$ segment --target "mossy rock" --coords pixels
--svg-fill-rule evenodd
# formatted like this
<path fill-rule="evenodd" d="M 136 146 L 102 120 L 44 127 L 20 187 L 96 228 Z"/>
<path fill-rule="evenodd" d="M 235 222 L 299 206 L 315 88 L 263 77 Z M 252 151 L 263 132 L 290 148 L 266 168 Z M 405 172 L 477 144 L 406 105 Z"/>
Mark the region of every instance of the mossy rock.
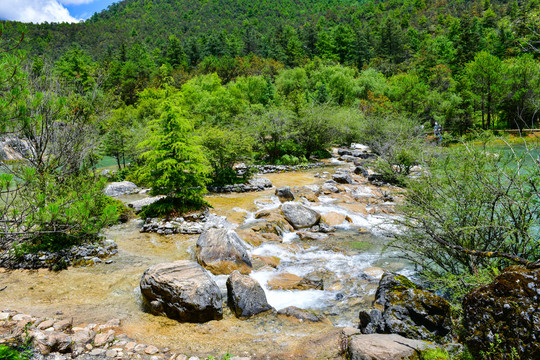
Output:
<path fill-rule="evenodd" d="M 478 355 L 482 352 L 490 351 L 502 354 L 515 354 L 518 359 L 540 359 L 540 269 L 530 270 L 522 267 L 514 266 L 506 269 L 490 284 L 474 290 L 467 294 L 463 301 L 463 324 L 466 331 L 464 338 L 470 350 L 474 355 Z"/>

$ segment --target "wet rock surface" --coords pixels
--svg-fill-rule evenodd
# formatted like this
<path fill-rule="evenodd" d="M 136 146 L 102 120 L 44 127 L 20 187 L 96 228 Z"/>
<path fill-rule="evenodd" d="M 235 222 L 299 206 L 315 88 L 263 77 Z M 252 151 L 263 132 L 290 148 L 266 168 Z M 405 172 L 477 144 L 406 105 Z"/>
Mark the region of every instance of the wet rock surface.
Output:
<path fill-rule="evenodd" d="M 319 222 L 320 218 L 320 214 L 319 213 L 300 204 L 295 202 L 287 202 L 281 205 L 281 209 L 285 217 L 290 224 L 296 229 L 307 228 L 311 227 Z"/>
<path fill-rule="evenodd" d="M 210 217 L 208 209 L 191 213 L 183 216 L 171 219 L 147 218 L 140 229 L 141 233 L 149 232 L 153 232 L 164 235 L 181 234 L 200 234 L 207 228 L 215 224 L 207 224 Z"/>
<path fill-rule="evenodd" d="M 436 341 L 450 340 L 452 327 L 449 303 L 441 297 L 426 291 L 403 276 L 392 273 L 385 273 L 381 279 L 375 297 L 375 305 L 379 305 L 382 309 L 367 310 L 359 312 L 359 328 L 363 334 L 371 334 L 375 333 L 386 334 L 398 334 L 413 339 Z"/>
<path fill-rule="evenodd" d="M 235 269 L 244 274 L 250 273 L 252 269 L 252 264 L 247 251 L 247 245 L 238 235 L 234 230 L 220 229 L 209 229 L 200 235 L 197 242 L 195 250 L 197 261 L 205 268 L 216 275 L 223 274 L 231 274 Z"/>
<path fill-rule="evenodd" d="M 206 273 L 202 267 L 193 261 L 185 260 L 181 260 L 173 262 L 155 265 L 145 271 L 141 279 L 140 287 L 143 298 L 149 309 L 154 315 L 162 315 L 183 322 L 204 322 L 221 319 L 223 315 L 222 298 L 219 288 L 211 277 Z"/>
<path fill-rule="evenodd" d="M 228 304 L 235 316 L 242 319 L 251 317 L 260 313 L 268 311 L 273 308 L 268 304 L 266 296 L 263 289 L 257 281 L 248 276 L 244 275 L 237 271 L 233 271 L 227 280 L 226 284 L 227 288 L 227 294 Z"/>
<path fill-rule="evenodd" d="M 293 201 L 295 198 L 289 186 L 284 186 L 286 187 L 280 187 L 276 189 L 275 194 L 279 199 L 282 202 Z"/>
<path fill-rule="evenodd" d="M 514 266 L 506 269 L 490 284 L 472 291 L 466 295 L 463 301 L 463 324 L 466 331 L 465 340 L 469 349 L 476 355 L 491 349 L 491 344 L 496 344 L 498 353 L 507 354 L 514 354 L 521 359 L 540 359 L 540 269 L 529 270 L 518 266 Z"/>

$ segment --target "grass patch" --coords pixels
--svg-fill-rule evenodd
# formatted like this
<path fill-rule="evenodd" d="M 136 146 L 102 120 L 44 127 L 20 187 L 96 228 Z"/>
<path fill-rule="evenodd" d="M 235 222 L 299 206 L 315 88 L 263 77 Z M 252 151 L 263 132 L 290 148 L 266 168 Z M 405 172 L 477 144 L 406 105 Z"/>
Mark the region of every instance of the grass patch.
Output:
<path fill-rule="evenodd" d="M 176 197 L 170 197 L 170 196 L 161 199 L 149 205 L 143 206 L 141 213 L 139 214 L 142 219 L 151 218 L 164 218 L 179 217 L 186 213 L 200 210 L 211 207 L 211 205 L 202 199 L 188 199 Z"/>

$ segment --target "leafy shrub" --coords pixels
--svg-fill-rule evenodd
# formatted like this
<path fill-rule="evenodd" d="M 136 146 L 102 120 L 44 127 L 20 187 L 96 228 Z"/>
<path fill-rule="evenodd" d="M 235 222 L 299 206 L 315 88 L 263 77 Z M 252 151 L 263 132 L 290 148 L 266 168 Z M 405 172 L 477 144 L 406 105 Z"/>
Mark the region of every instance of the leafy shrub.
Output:
<path fill-rule="evenodd" d="M 0 359 L 7 360 L 27 360 L 31 358 L 31 354 L 27 351 L 20 351 L 16 349 L 11 348 L 5 345 L 0 345 Z"/>
<path fill-rule="evenodd" d="M 211 206 L 207 202 L 200 198 L 196 197 L 189 199 L 169 196 L 161 199 L 149 205 L 143 206 L 141 213 L 139 214 L 142 219 L 151 218 L 167 218 L 180 216 L 185 213 L 202 209 Z"/>

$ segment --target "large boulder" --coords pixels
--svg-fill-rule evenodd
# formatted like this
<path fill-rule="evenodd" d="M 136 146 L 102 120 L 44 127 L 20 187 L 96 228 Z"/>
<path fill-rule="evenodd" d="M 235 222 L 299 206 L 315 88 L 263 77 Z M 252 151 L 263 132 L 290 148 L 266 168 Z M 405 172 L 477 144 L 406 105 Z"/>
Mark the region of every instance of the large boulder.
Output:
<path fill-rule="evenodd" d="M 248 182 L 249 185 L 258 187 L 259 190 L 263 190 L 267 188 L 271 188 L 273 186 L 272 182 L 268 179 L 263 177 L 252 177 Z"/>
<path fill-rule="evenodd" d="M 199 323 L 221 319 L 223 315 L 223 308 L 221 291 L 209 274 L 198 264 L 192 261 L 180 260 L 170 263 L 164 263 L 152 266 L 144 272 L 140 284 L 141 293 L 144 301 L 154 315 L 162 315 L 183 322 L 192 322 Z"/>
<path fill-rule="evenodd" d="M 474 290 L 465 296 L 463 302 L 463 324 L 466 331 L 465 340 L 470 351 L 477 356 L 482 351 L 489 351 L 492 343 L 496 345 L 495 351 L 505 354 L 516 354 L 515 358 L 524 359 L 540 359 L 540 269 L 526 269 L 517 265 L 506 269 L 503 273 L 496 277 L 492 283 Z"/>
<path fill-rule="evenodd" d="M 383 310 L 361 311 L 359 315 L 360 321 L 359 328 L 363 334 L 379 333 L 388 334 L 398 334 L 409 338 L 432 341 L 439 341 L 450 340 L 452 322 L 451 324 L 450 304 L 442 297 L 426 291 L 403 276 L 392 273 L 385 273 L 381 279 L 375 297 L 374 304 Z"/>
<path fill-rule="evenodd" d="M 279 200 L 282 202 L 293 201 L 295 198 L 289 186 L 283 186 L 285 187 L 280 187 L 276 188 L 275 195 L 278 196 Z"/>
<path fill-rule="evenodd" d="M 320 219 L 320 214 L 317 212 L 302 205 L 298 203 L 292 202 L 287 202 L 281 205 L 281 209 L 287 221 L 296 229 L 309 228 L 318 223 Z"/>
<path fill-rule="evenodd" d="M 239 318 L 248 318 L 255 315 L 272 309 L 268 302 L 264 291 L 258 282 L 252 278 L 237 271 L 233 271 L 226 282 L 227 290 L 228 304 L 234 314 Z"/>
<path fill-rule="evenodd" d="M 197 260 L 202 266 L 211 272 L 216 275 L 225 274 L 231 274 L 235 269 L 244 274 L 249 274 L 252 269 L 252 264 L 247 251 L 247 245 L 238 235 L 234 230 L 212 228 L 207 230 L 200 235 L 197 242 L 195 251 Z"/>
<path fill-rule="evenodd" d="M 165 195 L 159 195 L 154 197 L 150 197 L 134 201 L 127 204 L 128 206 L 129 207 L 134 209 L 135 213 L 137 213 L 141 212 L 143 206 L 146 206 L 156 202 L 161 199 L 165 197 Z"/>
<path fill-rule="evenodd" d="M 113 182 L 107 185 L 104 191 L 106 195 L 113 197 L 118 196 L 135 193 L 138 190 L 137 185 L 131 182 L 127 181 L 124 181 L 120 182 Z"/>
<path fill-rule="evenodd" d="M 370 360 L 374 359 L 381 360 L 398 360 L 416 357 L 419 353 L 425 350 L 436 348 L 434 345 L 424 341 L 409 339 L 396 334 L 372 334 L 368 335 L 354 335 L 349 338 L 347 351 L 348 359 L 353 360 Z"/>

